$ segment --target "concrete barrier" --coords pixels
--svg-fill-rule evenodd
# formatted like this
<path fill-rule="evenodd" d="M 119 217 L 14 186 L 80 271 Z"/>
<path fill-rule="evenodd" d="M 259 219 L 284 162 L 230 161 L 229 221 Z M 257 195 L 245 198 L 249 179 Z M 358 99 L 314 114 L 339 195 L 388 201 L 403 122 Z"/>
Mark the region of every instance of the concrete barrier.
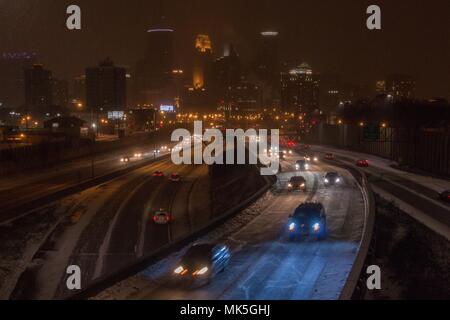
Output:
<path fill-rule="evenodd" d="M 274 180 L 270 177 L 265 177 L 266 184 L 258 190 L 251 196 L 237 206 L 229 209 L 219 217 L 212 220 L 205 226 L 198 229 L 192 233 L 174 242 L 168 244 L 123 268 L 120 270 L 110 275 L 102 277 L 95 281 L 88 287 L 78 292 L 71 296 L 67 297 L 68 300 L 84 300 L 94 296 L 114 285 L 143 271 L 150 265 L 164 257 L 183 248 L 221 225 L 228 220 L 246 208 L 258 199 L 273 186 Z M 259 171 L 259 167 L 255 168 Z"/>
<path fill-rule="evenodd" d="M 360 243 L 358 252 L 354 263 L 340 296 L 339 300 L 350 300 L 356 297 L 361 297 L 364 291 L 365 284 L 363 274 L 367 266 L 366 262 L 367 258 L 370 253 L 373 240 L 376 215 L 375 199 L 373 192 L 366 176 L 361 170 L 345 164 L 339 163 L 339 165 L 345 168 L 353 175 L 354 175 L 361 189 L 365 203 L 365 220 L 362 238 Z"/>

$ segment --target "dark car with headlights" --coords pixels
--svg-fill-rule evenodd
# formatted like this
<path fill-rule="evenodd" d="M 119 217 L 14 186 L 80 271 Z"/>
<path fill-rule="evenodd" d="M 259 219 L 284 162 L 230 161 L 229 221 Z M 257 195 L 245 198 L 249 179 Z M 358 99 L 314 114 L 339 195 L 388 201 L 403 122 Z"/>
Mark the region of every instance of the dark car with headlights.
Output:
<path fill-rule="evenodd" d="M 295 176 L 291 177 L 288 183 L 288 191 L 292 192 L 293 191 L 307 191 L 306 186 L 306 179 L 302 176 Z"/>
<path fill-rule="evenodd" d="M 319 203 L 302 203 L 289 218 L 287 228 L 288 237 L 290 241 L 301 240 L 311 237 L 315 237 L 318 240 L 322 240 L 326 238 L 327 234 L 327 220 L 324 206 Z"/>
<path fill-rule="evenodd" d="M 298 160 L 297 162 L 296 160 L 295 169 L 298 171 L 305 171 L 309 169 L 309 164 L 305 161 L 307 160 Z"/>
<path fill-rule="evenodd" d="M 342 181 L 342 179 L 337 172 L 330 172 L 326 174 L 324 178 L 324 183 L 326 186 L 330 186 L 339 185 Z"/>
<path fill-rule="evenodd" d="M 225 245 L 212 243 L 203 243 L 194 245 L 190 248 L 188 250 L 176 266 L 173 272 L 174 276 L 187 281 L 191 284 L 193 283 L 198 284 L 208 283 L 219 273 L 224 271 L 229 264 L 231 255 L 229 248 Z"/>

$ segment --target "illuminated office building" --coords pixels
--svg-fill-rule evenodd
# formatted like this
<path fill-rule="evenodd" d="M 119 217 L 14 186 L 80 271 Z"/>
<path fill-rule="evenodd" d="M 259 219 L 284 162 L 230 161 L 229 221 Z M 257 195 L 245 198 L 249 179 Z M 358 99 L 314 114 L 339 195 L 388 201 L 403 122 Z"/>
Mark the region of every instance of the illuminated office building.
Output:
<path fill-rule="evenodd" d="M 298 112 L 310 114 L 317 111 L 319 107 L 319 94 L 320 82 L 319 75 L 314 73 L 310 66 L 306 63 L 302 63 L 299 67 L 292 69 L 288 72 L 282 73 L 281 79 L 281 99 L 282 107 L 287 111 L 294 112 Z"/>
<path fill-rule="evenodd" d="M 195 52 L 193 74 L 193 85 L 194 89 L 202 89 L 210 85 L 212 69 L 212 46 L 211 41 L 208 35 L 198 35 L 196 39 L 195 48 Z"/>

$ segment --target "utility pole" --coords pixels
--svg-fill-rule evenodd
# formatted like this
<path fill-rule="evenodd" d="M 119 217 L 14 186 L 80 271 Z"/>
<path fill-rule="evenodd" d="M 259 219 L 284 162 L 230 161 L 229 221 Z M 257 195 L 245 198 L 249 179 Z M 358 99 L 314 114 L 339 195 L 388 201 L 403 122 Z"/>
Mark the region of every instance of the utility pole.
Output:
<path fill-rule="evenodd" d="M 153 120 L 153 134 L 154 150 L 154 157 L 156 160 L 156 109 L 154 109 Z"/>

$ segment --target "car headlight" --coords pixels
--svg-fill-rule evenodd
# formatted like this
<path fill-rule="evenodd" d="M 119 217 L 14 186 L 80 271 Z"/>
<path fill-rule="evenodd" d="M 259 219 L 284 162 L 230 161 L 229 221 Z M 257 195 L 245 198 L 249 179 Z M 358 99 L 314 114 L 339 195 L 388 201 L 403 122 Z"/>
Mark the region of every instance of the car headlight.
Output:
<path fill-rule="evenodd" d="M 289 182 L 288 187 L 291 188 L 292 186 L 291 182 L 290 184 Z"/>
<path fill-rule="evenodd" d="M 314 159 L 315 162 L 318 162 L 318 158 L 316 156 Z"/>
<path fill-rule="evenodd" d="M 336 183 L 339 183 L 341 181 L 340 178 L 337 178 L 336 181 Z"/>
<path fill-rule="evenodd" d="M 291 232 L 295 230 L 296 226 L 296 224 L 295 223 L 291 223 L 289 226 L 289 231 L 291 231 Z"/>
<path fill-rule="evenodd" d="M 305 166 L 305 169 L 309 169 L 309 165 L 307 163 Z"/>
<path fill-rule="evenodd" d="M 320 225 L 321 224 L 317 223 L 313 225 L 313 229 L 315 233 L 316 232 L 320 231 Z"/>
<path fill-rule="evenodd" d="M 179 275 L 183 273 L 185 271 L 184 267 L 180 266 L 174 270 L 174 273 Z"/>
<path fill-rule="evenodd" d="M 302 185 L 301 183 L 301 187 L 304 188 L 305 186 L 304 182 Z"/>
<path fill-rule="evenodd" d="M 325 183 L 329 183 L 329 180 L 327 179 L 324 180 Z"/>
<path fill-rule="evenodd" d="M 209 268 L 207 267 L 205 267 L 201 269 L 194 272 L 193 275 L 196 276 L 205 275 L 209 270 Z"/>

